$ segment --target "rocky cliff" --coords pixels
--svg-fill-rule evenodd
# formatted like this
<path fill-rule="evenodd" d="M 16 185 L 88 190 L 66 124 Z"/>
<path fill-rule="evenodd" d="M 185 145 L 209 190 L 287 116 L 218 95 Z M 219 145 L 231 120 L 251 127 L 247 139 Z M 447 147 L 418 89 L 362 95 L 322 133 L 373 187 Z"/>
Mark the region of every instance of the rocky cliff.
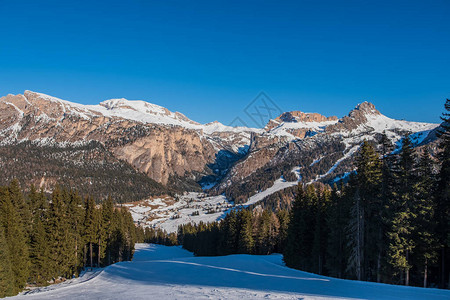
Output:
<path fill-rule="evenodd" d="M 144 174 L 156 183 L 155 188 L 175 190 L 199 190 L 201 186 L 210 188 L 210 193 L 225 193 L 232 199 L 247 197 L 258 191 L 270 187 L 273 182 L 281 177 L 287 180 L 296 180 L 291 173 L 294 168 L 300 168 L 302 181 L 323 181 L 328 182 L 353 170 L 352 161 L 360 143 L 365 139 L 377 143 L 384 132 L 395 144 L 407 134 L 414 133 L 417 143 L 430 140 L 427 136 L 438 125 L 395 120 L 382 115 L 373 104 L 366 102 L 360 104 L 347 115 L 341 118 L 324 116 L 317 113 L 304 113 L 300 111 L 285 112 L 269 122 L 264 129 L 228 127 L 218 122 L 200 124 L 177 112 L 172 112 L 163 107 L 142 101 L 131 101 L 124 99 L 113 99 L 102 102 L 98 105 L 82 105 L 27 90 L 23 95 L 10 95 L 0 98 L 0 146 L 5 147 L 29 143 L 37 147 L 50 147 L 73 149 L 94 143 L 107 154 L 93 159 L 96 164 L 105 164 L 105 155 L 127 165 L 138 174 Z M 45 182 L 45 178 L 34 178 L 34 183 Z M 2 162 L 3 168 L 12 164 Z M 51 170 L 50 165 L 39 168 Z M 15 172 L 11 171 L 8 176 L 13 177 Z M 16 157 L 20 160 L 27 157 Z"/>

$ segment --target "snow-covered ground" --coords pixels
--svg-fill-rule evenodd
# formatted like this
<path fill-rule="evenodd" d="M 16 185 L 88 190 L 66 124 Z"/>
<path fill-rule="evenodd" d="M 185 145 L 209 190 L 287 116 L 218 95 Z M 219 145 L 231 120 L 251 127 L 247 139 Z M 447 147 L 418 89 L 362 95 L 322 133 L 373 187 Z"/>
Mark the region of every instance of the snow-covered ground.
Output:
<path fill-rule="evenodd" d="M 450 291 L 446 290 L 416 288 L 329 278 L 288 268 L 283 265 L 281 255 L 276 254 L 267 256 L 243 255 L 234 255 L 218 257 L 196 257 L 179 247 L 169 247 L 157 245 L 138 244 L 133 262 L 122 262 L 110 266 L 86 280 L 82 278 L 68 281 L 62 284 L 51 286 L 30 294 L 16 296 L 11 299 L 173 299 L 423 299 L 438 300 L 450 298 Z"/>
<path fill-rule="evenodd" d="M 300 167 L 296 167 L 291 170 L 297 175 L 297 181 L 287 181 L 282 177 L 276 180 L 273 185 L 265 190 L 259 191 L 248 199 L 248 201 L 240 205 L 236 205 L 232 202 L 228 201 L 224 195 L 212 196 L 208 196 L 203 193 L 198 193 L 192 192 L 181 195 L 176 198 L 166 197 L 151 198 L 137 202 L 124 204 L 130 211 L 135 222 L 145 227 L 149 227 L 160 228 L 168 232 L 176 232 L 179 225 L 190 223 L 197 224 L 201 222 L 208 223 L 218 220 L 224 217 L 230 210 L 248 206 L 256 203 L 262 200 L 266 197 L 280 190 L 297 185 L 299 180 L 301 180 Z"/>
<path fill-rule="evenodd" d="M 225 215 L 234 205 L 233 203 L 228 201 L 224 195 L 214 196 L 209 197 L 202 193 L 191 192 L 174 198 L 170 197 L 146 199 L 138 202 L 125 204 L 129 209 L 135 222 L 145 227 L 149 227 L 160 228 L 168 232 L 176 232 L 179 225 L 183 224 L 192 223 L 199 224 L 201 221 L 206 223 L 216 221 Z"/>

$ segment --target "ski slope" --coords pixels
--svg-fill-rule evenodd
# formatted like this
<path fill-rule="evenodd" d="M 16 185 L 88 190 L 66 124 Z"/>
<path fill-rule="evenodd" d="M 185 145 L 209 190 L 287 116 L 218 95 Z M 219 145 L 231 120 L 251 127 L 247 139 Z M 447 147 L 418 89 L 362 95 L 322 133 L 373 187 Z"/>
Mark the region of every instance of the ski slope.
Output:
<path fill-rule="evenodd" d="M 432 299 L 450 299 L 450 290 L 427 289 L 343 280 L 325 277 L 283 267 L 281 255 L 276 254 L 267 256 L 241 255 L 234 255 L 219 257 L 196 257 L 179 247 L 170 247 L 137 243 L 134 261 L 118 263 L 92 275 L 88 273 L 82 277 L 57 285 L 47 287 L 33 293 L 13 297 L 13 299 L 173 299 Z M 87 275 L 87 280 L 82 279 Z"/>

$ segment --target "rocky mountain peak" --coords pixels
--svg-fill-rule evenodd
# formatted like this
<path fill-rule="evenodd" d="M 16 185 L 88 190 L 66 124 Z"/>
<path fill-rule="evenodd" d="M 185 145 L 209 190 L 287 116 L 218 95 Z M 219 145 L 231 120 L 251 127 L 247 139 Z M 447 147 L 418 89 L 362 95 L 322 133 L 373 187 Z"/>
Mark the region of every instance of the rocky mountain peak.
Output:
<path fill-rule="evenodd" d="M 367 101 L 366 101 L 359 104 L 355 107 L 355 109 L 350 112 L 350 116 L 352 113 L 359 112 L 363 113 L 366 115 L 381 115 L 381 114 L 375 107 L 375 105 Z"/>
<path fill-rule="evenodd" d="M 269 121 L 265 128 L 266 130 L 270 130 L 274 128 L 279 126 L 284 123 L 305 123 L 306 125 L 309 123 L 313 123 L 330 122 L 339 120 L 336 116 L 327 117 L 318 113 L 307 113 L 299 111 L 291 111 L 289 112 L 284 112 L 278 117 L 274 119 Z"/>
<path fill-rule="evenodd" d="M 318 122 L 333 121 L 339 119 L 335 116 L 327 117 L 322 115 L 318 113 L 307 113 L 299 111 L 292 111 L 288 112 L 285 112 L 275 119 L 276 121 L 287 122 Z"/>
<path fill-rule="evenodd" d="M 366 124 L 369 120 L 383 116 L 375 107 L 375 105 L 366 101 L 359 104 L 346 116 L 340 119 L 338 123 L 331 126 L 327 127 L 326 131 L 330 132 L 343 131 L 341 130 L 350 131 L 355 129 L 359 127 L 358 126 Z"/>

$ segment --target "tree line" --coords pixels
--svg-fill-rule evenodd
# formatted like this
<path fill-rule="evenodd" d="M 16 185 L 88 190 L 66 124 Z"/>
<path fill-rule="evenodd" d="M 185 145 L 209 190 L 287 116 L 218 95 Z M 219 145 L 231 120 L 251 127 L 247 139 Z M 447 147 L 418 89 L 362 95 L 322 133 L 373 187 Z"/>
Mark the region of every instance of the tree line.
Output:
<path fill-rule="evenodd" d="M 33 185 L 25 195 L 17 180 L 13 180 L 9 185 L 0 187 L 0 297 L 15 295 L 29 285 L 40 286 L 78 276 L 83 269 L 95 267 L 102 267 L 113 263 L 132 259 L 136 237 L 136 229 L 130 213 L 124 208 L 115 208 L 110 197 L 97 206 L 92 197 L 81 198 L 77 192 L 56 186 L 49 198 L 42 189 L 38 192 Z"/>
<path fill-rule="evenodd" d="M 285 240 L 289 218 L 287 210 L 281 210 L 276 213 L 270 210 L 262 210 L 254 212 L 246 209 L 236 211 L 232 210 L 223 220 L 210 223 L 188 224 L 180 225 L 178 229 L 178 242 L 186 249 L 200 256 L 211 256 L 235 254 L 268 254 L 282 251 Z"/>
<path fill-rule="evenodd" d="M 440 153 L 433 159 L 426 146 L 419 150 L 414 148 L 409 137 L 403 138 L 400 151 L 396 151 L 388 138 L 384 134 L 379 149 L 369 141 L 362 142 L 356 158 L 356 171 L 349 176 L 348 182 L 336 185 L 332 188 L 321 185 L 299 185 L 297 194 L 288 215 L 283 211 L 273 212 L 269 210 L 260 211 L 247 209 L 232 212 L 219 222 L 195 225 L 190 224 L 179 226 L 178 239 L 185 249 L 192 251 L 197 255 L 223 255 L 239 253 L 264 254 L 279 252 L 284 254 L 284 260 L 287 266 L 310 272 L 341 278 L 419 286 L 449 288 L 450 275 L 450 114 L 444 112 L 439 139 Z M 445 109 L 450 112 L 450 100 L 446 100 Z"/>

